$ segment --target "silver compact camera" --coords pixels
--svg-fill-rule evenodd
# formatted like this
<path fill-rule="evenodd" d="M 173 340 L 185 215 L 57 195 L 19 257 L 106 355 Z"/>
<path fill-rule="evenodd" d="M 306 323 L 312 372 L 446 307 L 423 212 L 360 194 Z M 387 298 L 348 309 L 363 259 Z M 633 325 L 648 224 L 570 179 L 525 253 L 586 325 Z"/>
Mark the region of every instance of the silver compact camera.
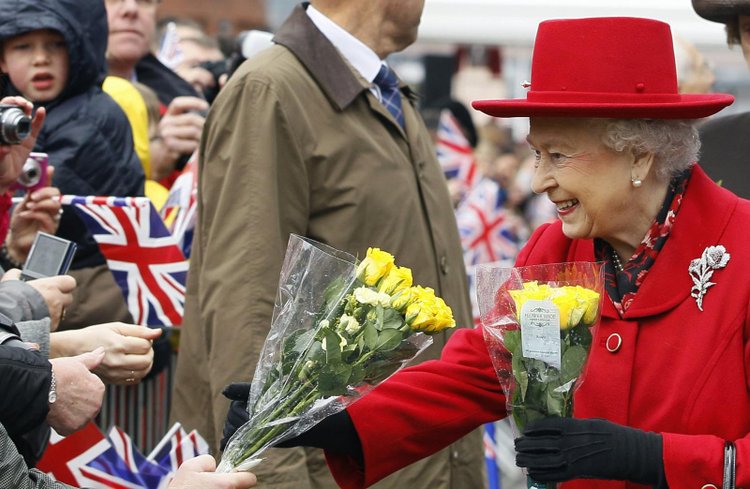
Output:
<path fill-rule="evenodd" d="M 16 105 L 0 104 L 0 144 L 19 144 L 30 135 L 31 129 L 31 118 L 25 114 L 23 110 Z"/>

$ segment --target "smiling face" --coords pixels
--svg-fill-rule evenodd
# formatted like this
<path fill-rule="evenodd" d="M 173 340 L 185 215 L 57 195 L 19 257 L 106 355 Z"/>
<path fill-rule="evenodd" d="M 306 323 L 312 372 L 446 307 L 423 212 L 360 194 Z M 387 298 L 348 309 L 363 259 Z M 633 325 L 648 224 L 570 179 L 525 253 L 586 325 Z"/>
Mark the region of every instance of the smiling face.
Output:
<path fill-rule="evenodd" d="M 67 83 L 69 66 L 68 53 L 65 41 L 62 35 L 55 31 L 49 30 L 37 30 L 7 39 L 2 44 L 2 60 L 0 60 L 0 69 L 9 76 L 12 83 L 21 93 L 27 99 L 34 102 L 48 102 L 60 95 Z"/>
<path fill-rule="evenodd" d="M 615 152 L 602 143 L 604 125 L 589 119 L 565 118 L 531 118 L 530 132 L 527 139 L 536 156 L 536 164 L 532 187 L 534 193 L 544 193 L 556 204 L 564 235 L 572 239 L 601 238 L 611 243 L 639 241 L 645 234 L 639 213 L 641 209 L 635 200 L 631 179 L 633 175 L 635 158 L 629 152 Z"/>

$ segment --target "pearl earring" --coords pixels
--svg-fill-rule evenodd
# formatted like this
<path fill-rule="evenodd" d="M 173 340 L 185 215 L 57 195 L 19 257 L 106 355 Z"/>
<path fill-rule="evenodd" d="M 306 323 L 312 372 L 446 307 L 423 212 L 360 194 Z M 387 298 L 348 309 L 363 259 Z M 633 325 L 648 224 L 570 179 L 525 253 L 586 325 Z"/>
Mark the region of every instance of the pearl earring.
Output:
<path fill-rule="evenodd" d="M 632 179 L 631 177 L 631 182 L 633 186 L 634 187 L 636 188 L 641 187 L 642 183 L 642 180 L 638 179 L 633 177 Z"/>

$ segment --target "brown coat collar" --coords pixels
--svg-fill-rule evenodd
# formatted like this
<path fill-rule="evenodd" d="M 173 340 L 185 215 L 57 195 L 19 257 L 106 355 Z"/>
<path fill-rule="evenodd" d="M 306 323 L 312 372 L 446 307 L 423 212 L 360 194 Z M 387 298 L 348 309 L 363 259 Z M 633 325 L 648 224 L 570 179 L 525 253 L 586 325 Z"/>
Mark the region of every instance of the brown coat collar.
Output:
<path fill-rule="evenodd" d="M 294 54 L 311 74 L 331 101 L 341 110 L 349 106 L 361 92 L 369 88 L 366 81 L 356 76 L 352 69 L 340 53 L 316 27 L 304 11 L 310 3 L 303 3 L 295 7 L 293 11 L 277 32 L 273 41 L 284 46 Z M 410 101 L 414 101 L 415 94 L 407 85 L 401 82 L 401 90 Z"/>

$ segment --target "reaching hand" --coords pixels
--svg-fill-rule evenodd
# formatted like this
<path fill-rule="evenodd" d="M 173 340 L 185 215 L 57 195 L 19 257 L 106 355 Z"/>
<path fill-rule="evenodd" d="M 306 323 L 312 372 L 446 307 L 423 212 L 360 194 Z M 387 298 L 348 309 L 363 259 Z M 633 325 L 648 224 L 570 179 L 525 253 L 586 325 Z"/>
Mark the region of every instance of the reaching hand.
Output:
<path fill-rule="evenodd" d="M 61 435 L 66 436 L 80 429 L 96 416 L 101 406 L 104 392 L 104 385 L 100 379 L 90 371 L 98 367 L 104 357 L 104 349 L 99 349 L 74 357 L 67 357 L 50 360 L 56 380 L 56 387 L 57 399 L 50 406 L 47 422 Z"/>
<path fill-rule="evenodd" d="M 43 298 L 47 306 L 51 323 L 50 326 L 51 331 L 55 331 L 59 324 L 65 307 L 69 306 L 73 300 L 72 293 L 76 286 L 76 281 L 72 276 L 64 275 L 31 280 L 27 283 L 37 291 Z M 10 269 L 2 276 L 2 281 L 20 279 L 20 270 L 16 269 Z"/>
<path fill-rule="evenodd" d="M 515 440 L 517 466 L 527 468 L 529 476 L 541 482 L 558 482 L 582 478 L 631 481 L 637 483 L 655 485 L 663 478 L 662 435 L 616 424 L 602 419 L 581 419 L 550 417 L 531 423 L 524 431 L 523 436 Z"/>
<path fill-rule="evenodd" d="M 115 322 L 91 326 L 81 329 L 58 332 L 51 336 L 50 343 L 51 356 L 68 356 L 102 346 L 105 354 L 101 364 L 93 371 L 109 384 L 123 384 L 132 385 L 137 383 L 150 371 L 153 364 L 153 355 L 152 342 L 161 335 L 161 330 L 135 325 Z"/>
<path fill-rule="evenodd" d="M 9 145 L 0 145 L 0 193 L 4 193 L 17 179 L 20 174 L 21 170 L 36 142 L 37 137 L 45 119 L 46 112 L 44 107 L 38 108 L 32 121 L 31 134 L 19 144 Z M 0 100 L 0 103 L 19 106 L 29 117 L 32 114 L 33 104 L 22 97 L 14 96 L 12 97 L 5 97 Z"/>
<path fill-rule="evenodd" d="M 219 474 L 214 472 L 216 468 L 216 461 L 209 455 L 203 455 L 185 461 L 178 469 L 175 477 L 168 486 L 168 489 L 244 489 L 256 486 L 256 478 L 254 474 L 247 472 L 243 472 L 223 473 Z"/>

